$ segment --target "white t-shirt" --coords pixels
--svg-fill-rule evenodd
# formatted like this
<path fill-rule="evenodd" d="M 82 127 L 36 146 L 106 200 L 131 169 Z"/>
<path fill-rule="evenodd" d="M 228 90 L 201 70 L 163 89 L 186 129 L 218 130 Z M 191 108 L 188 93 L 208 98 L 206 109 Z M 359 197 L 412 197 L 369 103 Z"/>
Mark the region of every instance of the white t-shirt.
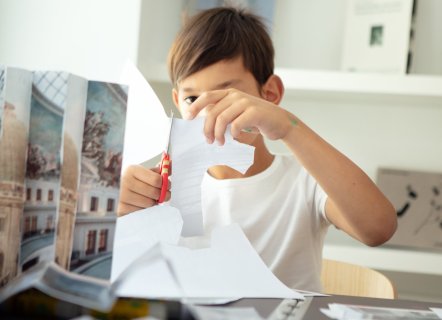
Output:
<path fill-rule="evenodd" d="M 211 232 L 216 226 L 227 225 L 235 222 L 240 225 L 251 243 L 266 264 L 279 279 L 291 288 L 318 292 L 321 291 L 320 277 L 323 241 L 327 229 L 330 224 L 325 215 L 325 204 L 327 196 L 318 184 L 296 160 L 293 156 L 276 155 L 270 167 L 258 174 L 247 178 L 219 180 L 212 177 L 206 172 L 202 184 L 202 200 L 203 222 L 205 232 Z"/>

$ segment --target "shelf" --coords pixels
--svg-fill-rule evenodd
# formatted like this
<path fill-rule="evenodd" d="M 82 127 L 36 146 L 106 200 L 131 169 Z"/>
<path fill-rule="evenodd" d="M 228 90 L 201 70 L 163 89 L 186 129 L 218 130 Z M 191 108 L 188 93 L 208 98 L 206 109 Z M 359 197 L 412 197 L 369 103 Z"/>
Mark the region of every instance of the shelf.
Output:
<path fill-rule="evenodd" d="M 337 98 L 366 100 L 367 99 L 388 102 L 392 100 L 402 100 L 408 103 L 413 103 L 417 101 L 421 101 L 425 103 L 431 103 L 442 104 L 442 77 L 434 76 L 410 75 L 371 74 L 353 73 L 334 71 L 320 71 L 277 68 L 274 72 L 280 76 L 284 83 L 286 90 L 286 95 L 290 97 L 307 98 Z"/>
<path fill-rule="evenodd" d="M 442 105 L 442 77 L 416 75 L 362 74 L 333 71 L 324 71 L 304 70 L 281 68 L 276 68 L 275 72 L 283 81 L 286 89 L 285 94 L 287 97 L 304 99 L 331 99 L 335 98 L 349 100 L 376 100 L 385 102 L 398 101 L 409 103 L 421 102 L 427 104 L 435 104 Z M 148 81 L 163 83 L 169 81 L 165 64 L 160 64 L 148 62 L 140 63 L 140 68 Z"/>
<path fill-rule="evenodd" d="M 397 272 L 429 274 L 433 275 L 442 276 L 442 256 L 440 252 L 432 252 L 380 247 L 375 248 L 369 247 L 360 247 L 344 245 L 330 244 L 325 244 L 323 252 L 323 257 L 366 266 L 372 268 L 382 270 Z"/>
<path fill-rule="evenodd" d="M 331 71 L 297 70 L 296 69 L 276 68 L 275 73 L 279 75 L 286 83 L 288 89 L 302 90 L 340 92 L 368 93 L 373 94 L 393 94 L 423 96 L 431 96 L 442 97 L 442 77 L 434 76 L 410 75 L 374 74 Z"/>

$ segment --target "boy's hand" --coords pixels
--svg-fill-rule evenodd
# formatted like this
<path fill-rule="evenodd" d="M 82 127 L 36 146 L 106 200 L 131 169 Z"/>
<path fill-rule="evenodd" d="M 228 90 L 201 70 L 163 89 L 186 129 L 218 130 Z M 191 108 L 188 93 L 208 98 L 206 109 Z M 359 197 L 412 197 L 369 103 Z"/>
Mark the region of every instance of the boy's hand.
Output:
<path fill-rule="evenodd" d="M 139 165 L 132 165 L 127 168 L 123 174 L 121 182 L 119 203 L 117 212 L 119 217 L 131 212 L 156 205 L 161 192 L 162 178 L 159 172 L 159 168 L 149 169 L 143 167 Z M 168 191 L 166 197 L 167 202 L 170 198 L 170 189 L 171 185 L 169 180 Z"/>
<path fill-rule="evenodd" d="M 187 119 L 194 119 L 204 108 L 206 113 L 206 119 L 204 129 L 205 135 L 209 143 L 213 143 L 215 139 L 221 146 L 225 141 L 224 136 L 228 125 L 231 124 L 231 133 L 234 138 L 238 138 L 242 131 L 249 132 L 255 129 L 268 138 L 272 140 L 283 139 L 289 131 L 296 123 L 295 117 L 292 114 L 278 106 L 262 98 L 250 95 L 235 89 L 228 89 L 224 90 L 216 90 L 203 93 L 197 100 L 191 104 L 185 115 Z"/>

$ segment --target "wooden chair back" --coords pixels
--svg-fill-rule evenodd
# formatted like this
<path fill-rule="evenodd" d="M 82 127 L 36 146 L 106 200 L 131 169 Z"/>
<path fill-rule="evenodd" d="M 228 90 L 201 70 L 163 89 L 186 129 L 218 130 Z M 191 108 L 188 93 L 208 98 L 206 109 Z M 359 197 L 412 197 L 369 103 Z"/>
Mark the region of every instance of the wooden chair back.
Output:
<path fill-rule="evenodd" d="M 327 294 L 332 294 L 356 296 L 393 299 L 396 298 L 396 291 L 392 282 L 383 274 L 375 270 L 365 267 L 349 263 L 327 259 L 323 259 L 321 276 L 321 280 L 323 287 L 323 292 Z"/>

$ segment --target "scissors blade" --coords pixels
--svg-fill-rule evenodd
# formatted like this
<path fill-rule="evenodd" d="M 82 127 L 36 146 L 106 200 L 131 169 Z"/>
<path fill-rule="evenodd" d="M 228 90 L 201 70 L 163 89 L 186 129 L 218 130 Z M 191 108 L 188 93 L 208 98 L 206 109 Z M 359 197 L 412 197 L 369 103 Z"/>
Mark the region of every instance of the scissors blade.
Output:
<path fill-rule="evenodd" d="M 173 115 L 173 111 L 171 111 L 170 116 L 170 125 L 169 132 L 167 140 L 166 153 L 169 154 L 170 150 L 170 143 L 172 131 L 173 123 L 173 119 L 174 119 Z"/>

